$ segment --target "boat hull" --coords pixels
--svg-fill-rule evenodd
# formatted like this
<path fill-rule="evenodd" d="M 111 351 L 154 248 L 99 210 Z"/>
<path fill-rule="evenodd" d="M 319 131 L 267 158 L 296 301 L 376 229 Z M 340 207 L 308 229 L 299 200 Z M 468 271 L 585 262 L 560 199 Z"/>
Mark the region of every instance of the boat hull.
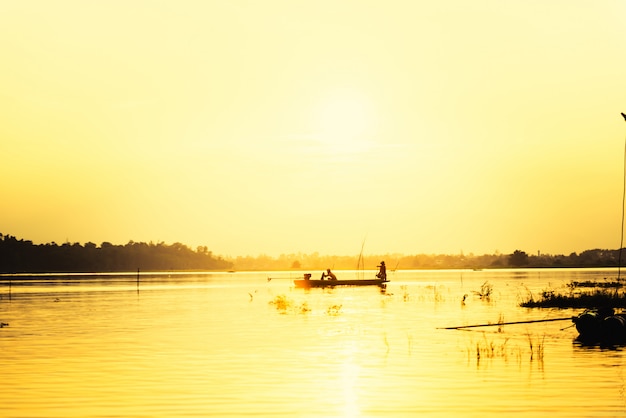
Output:
<path fill-rule="evenodd" d="M 371 285 L 382 286 L 389 281 L 388 280 L 378 279 L 366 279 L 344 280 L 313 280 L 299 279 L 294 281 L 295 286 L 301 288 L 325 287 L 346 286 L 373 286 Z"/>

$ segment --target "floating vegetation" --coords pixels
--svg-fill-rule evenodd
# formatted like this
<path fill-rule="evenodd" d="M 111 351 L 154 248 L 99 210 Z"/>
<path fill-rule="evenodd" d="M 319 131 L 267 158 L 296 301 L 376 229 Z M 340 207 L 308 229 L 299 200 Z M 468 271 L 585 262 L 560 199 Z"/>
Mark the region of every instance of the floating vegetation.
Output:
<path fill-rule="evenodd" d="M 277 295 L 274 299 L 269 302 L 269 304 L 271 304 L 275 306 L 277 310 L 281 311 L 281 313 L 286 313 L 286 312 L 293 304 L 293 302 L 289 299 L 288 299 L 286 295 Z"/>
<path fill-rule="evenodd" d="M 405 302 L 409 301 L 410 297 L 410 296 L 408 292 L 408 286 L 406 285 L 401 285 L 400 288 L 402 290 L 403 294 L 403 301 Z"/>
<path fill-rule="evenodd" d="M 479 291 L 471 291 L 482 300 L 490 300 L 491 295 L 493 291 L 493 286 L 487 281 L 485 281 L 481 286 Z"/>
<path fill-rule="evenodd" d="M 614 308 L 620 307 L 622 308 L 626 307 L 626 293 L 618 288 L 598 288 L 586 290 L 572 290 L 570 286 L 570 291 L 565 293 L 559 293 L 553 290 L 546 290 L 541 293 L 541 296 L 537 299 L 531 294 L 524 300 L 520 304 L 520 306 L 533 308 L 534 307 L 545 308 L 549 307 L 564 308 L 584 308 L 588 309 L 609 307 Z"/>
<path fill-rule="evenodd" d="M 299 312 L 303 314 L 310 312 L 311 310 L 309 307 L 307 302 L 303 302 L 300 306 L 299 308 Z"/>
<path fill-rule="evenodd" d="M 339 315 L 342 307 L 342 305 L 331 305 L 327 310 L 327 314 L 333 316 Z"/>
<path fill-rule="evenodd" d="M 294 302 L 285 295 L 279 295 L 269 302 L 270 305 L 274 305 L 277 310 L 282 314 L 286 314 L 289 310 L 297 313 L 305 314 L 311 312 L 311 308 L 309 306 L 307 302 L 303 302 L 300 306 L 295 306 Z"/>
<path fill-rule="evenodd" d="M 604 278 L 604 281 L 591 280 L 579 282 L 580 281 L 572 281 L 566 286 L 572 289 L 581 288 L 619 288 L 623 287 L 626 280 L 620 278 L 610 281 L 606 278 Z"/>

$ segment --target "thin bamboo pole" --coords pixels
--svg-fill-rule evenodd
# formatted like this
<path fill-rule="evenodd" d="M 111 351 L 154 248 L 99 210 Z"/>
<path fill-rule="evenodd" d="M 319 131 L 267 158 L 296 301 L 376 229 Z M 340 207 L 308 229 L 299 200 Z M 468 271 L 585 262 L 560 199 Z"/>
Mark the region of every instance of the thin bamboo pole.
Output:
<path fill-rule="evenodd" d="M 624 235 L 624 225 L 626 194 L 626 139 L 625 141 L 624 153 L 623 170 L 623 184 L 622 207 L 621 229 L 620 240 L 620 244 L 618 260 L 618 281 L 621 276 L 621 264 L 622 254 Z M 622 113 L 621 114 L 626 122 L 626 114 Z"/>
<path fill-rule="evenodd" d="M 558 318 L 535 320 L 522 321 L 506 322 L 495 323 L 481 324 L 470 325 L 447 327 L 439 327 L 436 329 L 458 329 L 478 327 L 496 326 L 518 324 L 532 323 L 545 322 L 557 321 L 568 320 L 572 320 L 572 317 L 567 317 L 565 318 Z"/>

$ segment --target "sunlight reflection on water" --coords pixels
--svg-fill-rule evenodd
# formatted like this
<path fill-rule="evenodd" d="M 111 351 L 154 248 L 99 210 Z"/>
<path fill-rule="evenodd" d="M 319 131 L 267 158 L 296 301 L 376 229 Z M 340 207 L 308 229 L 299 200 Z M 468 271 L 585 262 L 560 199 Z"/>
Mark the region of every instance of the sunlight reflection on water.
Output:
<path fill-rule="evenodd" d="M 521 298 L 576 280 L 611 276 L 606 270 L 460 271 L 400 271 L 393 274 L 385 292 L 373 287 L 304 290 L 293 288 L 291 280 L 266 280 L 268 273 L 206 274 L 180 277 L 154 277 L 142 279 L 138 290 L 133 279 L 78 279 L 53 283 L 12 281 L 10 295 L 5 282 L 0 288 L 0 320 L 11 325 L 0 330 L 2 389 L 0 393 L 0 417 L 42 417 L 255 416 L 358 417 L 423 415 L 499 416 L 503 414 L 573 416 L 622 415 L 626 410 L 623 349 L 584 347 L 572 342 L 576 334 L 569 321 L 490 327 L 461 331 L 436 329 L 445 326 L 550 318 L 571 317 L 576 310 L 534 310 L 517 307 Z M 494 287 L 490 300 L 482 300 L 474 294 L 486 280 Z M 291 277 L 293 273 L 272 272 L 272 277 Z M 349 277 L 353 272 L 338 272 Z"/>

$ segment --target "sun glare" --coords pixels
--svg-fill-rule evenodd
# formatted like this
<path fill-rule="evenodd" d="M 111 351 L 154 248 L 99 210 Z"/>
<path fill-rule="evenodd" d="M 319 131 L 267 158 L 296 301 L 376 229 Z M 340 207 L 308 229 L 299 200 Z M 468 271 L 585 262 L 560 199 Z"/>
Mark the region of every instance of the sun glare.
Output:
<path fill-rule="evenodd" d="M 344 153 L 363 150 L 369 147 L 374 128 L 374 113 L 370 101 L 353 94 L 337 94 L 323 100 L 316 109 L 315 132 L 316 138 L 325 146 L 334 152 Z"/>

